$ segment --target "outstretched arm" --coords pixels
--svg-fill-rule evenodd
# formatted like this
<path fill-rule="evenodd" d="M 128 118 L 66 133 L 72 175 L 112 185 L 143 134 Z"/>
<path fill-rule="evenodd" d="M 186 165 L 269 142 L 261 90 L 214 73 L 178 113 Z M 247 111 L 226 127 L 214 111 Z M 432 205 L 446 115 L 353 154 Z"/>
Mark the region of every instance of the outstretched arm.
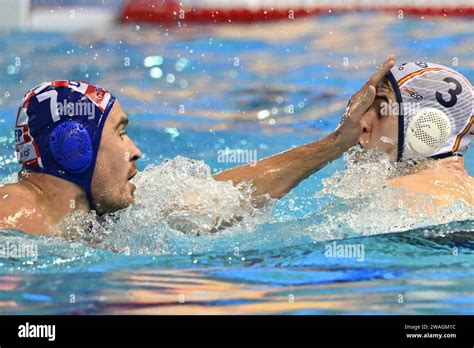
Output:
<path fill-rule="evenodd" d="M 309 176 L 340 156 L 351 147 L 356 145 L 361 133 L 360 120 L 373 103 L 376 93 L 376 87 L 394 64 L 394 56 L 389 56 L 383 64 L 365 84 L 361 89 L 352 96 L 339 125 L 335 131 L 326 137 L 318 141 L 295 148 L 260 160 L 256 163 L 239 166 L 216 174 L 214 178 L 221 181 L 230 180 L 235 184 L 245 181 L 251 182 L 255 190 L 253 196 L 255 205 L 260 206 L 266 202 L 260 196 L 267 194 L 274 198 L 280 198 Z"/>
<path fill-rule="evenodd" d="M 254 203 L 258 206 L 262 205 L 265 201 L 257 198 L 265 194 L 269 194 L 273 198 L 280 198 L 286 194 L 303 180 L 335 159 L 336 159 L 352 146 L 344 141 L 340 135 L 335 132 L 320 140 L 262 159 L 251 165 L 249 164 L 236 167 L 219 173 L 214 176 L 215 180 L 223 181 L 227 180 L 231 180 L 235 185 L 243 181 L 251 182 L 254 189 L 252 195 L 254 198 Z"/>
<path fill-rule="evenodd" d="M 359 122 L 362 117 L 371 106 L 375 98 L 377 85 L 391 68 L 394 64 L 394 57 L 390 56 L 360 90 L 352 96 L 339 125 L 335 131 L 321 140 L 308 144 L 259 160 L 256 164 L 239 166 L 214 175 L 215 180 L 225 181 L 230 180 L 236 185 L 245 181 L 251 183 L 254 189 L 252 196 L 252 204 L 256 207 L 262 207 L 266 201 L 265 194 L 273 198 L 280 198 L 305 179 L 328 163 L 339 157 L 352 146 L 356 145 L 362 131 Z M 193 220 L 180 215 L 175 216 L 171 210 L 167 217 L 168 224 L 175 229 L 188 233 L 201 233 L 201 227 L 193 228 Z M 216 215 L 214 224 L 208 231 L 213 232 L 227 227 L 240 219 L 240 215 L 224 221 Z M 186 203 L 186 209 L 190 211 L 197 210 L 192 201 Z"/>

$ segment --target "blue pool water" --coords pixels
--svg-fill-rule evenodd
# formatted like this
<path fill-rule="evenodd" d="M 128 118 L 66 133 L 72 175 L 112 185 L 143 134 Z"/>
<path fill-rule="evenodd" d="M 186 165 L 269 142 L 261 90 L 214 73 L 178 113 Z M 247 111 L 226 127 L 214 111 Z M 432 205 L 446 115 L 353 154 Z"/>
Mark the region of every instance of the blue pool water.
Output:
<path fill-rule="evenodd" d="M 473 81 L 474 36 L 471 22 L 466 19 L 397 19 L 396 15 L 354 14 L 309 18 L 304 21 L 263 24 L 162 28 L 131 26 L 100 32 L 60 33 L 18 32 L 0 35 L 3 54 L 0 59 L 0 179 L 10 183 L 19 169 L 13 154 L 13 121 L 23 92 L 45 80 L 68 79 L 90 80 L 107 88 L 117 96 L 130 118 L 129 134 L 145 155 L 137 164 L 141 170 L 148 168 L 136 179 L 138 205 L 120 212 L 115 222 L 108 220 L 95 228 L 106 237 L 91 245 L 80 236 L 70 243 L 59 239 L 26 236 L 16 231 L 2 230 L 0 236 L 1 244 L 37 246 L 37 258 L 0 258 L 0 314 L 88 313 L 93 314 L 118 313 L 196 313 L 219 314 L 258 313 L 325 314 L 347 313 L 368 314 L 474 314 L 474 212 L 461 204 L 427 219 L 396 208 L 396 199 L 390 192 L 375 189 L 391 166 L 381 157 L 360 173 L 355 165 L 345 164 L 352 155 L 328 165 L 266 211 L 250 211 L 241 223 L 216 234 L 199 236 L 185 235 L 167 226 L 162 217 L 164 207 L 171 204 L 174 192 L 204 193 L 203 201 L 222 204 L 222 212 L 243 212 L 235 202 L 236 190 L 210 179 L 210 174 L 240 164 L 220 162 L 218 152 L 227 148 L 256 151 L 258 159 L 320 138 L 336 127 L 347 100 L 389 52 L 396 52 L 399 61 L 426 60 L 452 66 Z M 328 257 L 327 249 L 338 246 L 353 246 L 364 252 L 357 257 Z M 468 172 L 474 175 L 474 150 L 464 158 Z M 204 208 L 213 213 L 212 204 Z"/>

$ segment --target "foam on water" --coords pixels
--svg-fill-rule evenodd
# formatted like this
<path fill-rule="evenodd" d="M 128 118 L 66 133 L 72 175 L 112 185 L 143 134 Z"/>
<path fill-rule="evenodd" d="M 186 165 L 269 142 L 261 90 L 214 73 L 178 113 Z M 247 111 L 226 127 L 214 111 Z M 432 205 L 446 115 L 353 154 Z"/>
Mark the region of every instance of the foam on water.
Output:
<path fill-rule="evenodd" d="M 384 186 L 385 178 L 399 174 L 387 158 L 347 163 L 347 170 L 333 174 L 343 164 L 340 159 L 309 178 L 263 213 L 250 208 L 247 193 L 237 191 L 225 183 L 213 183 L 205 167 L 203 176 L 191 171 L 202 164 L 187 159 L 150 167 L 134 180 L 137 185 L 137 206 L 99 218 L 93 212 L 67 217 L 71 221 L 62 238 L 33 237 L 13 230 L 0 230 L 0 245 L 38 245 L 38 258 L 0 257 L 2 314 L 107 314 L 109 309 L 127 311 L 152 309 L 154 314 L 169 310 L 172 294 L 198 294 L 198 302 L 186 298 L 192 313 L 213 311 L 246 312 L 250 305 L 263 313 L 275 313 L 277 301 L 288 305 L 288 292 L 295 295 L 299 313 L 340 314 L 472 314 L 473 241 L 474 219 L 464 221 L 470 210 L 459 204 L 446 213 L 445 221 L 464 220 L 438 225 L 442 215 L 423 216 L 419 196 L 414 207 L 395 204 L 400 194 Z M 49 79 L 60 71 L 64 78 L 93 81 L 113 89 L 130 118 L 129 134 L 144 154 L 138 167 L 180 155 L 204 159 L 214 171 L 228 167 L 216 159 L 216 151 L 228 148 L 258 149 L 259 159 L 323 136 L 336 127 L 347 100 L 370 75 L 395 42 L 399 63 L 427 57 L 444 65 L 452 64 L 454 54 L 462 62 L 472 62 L 472 25 L 468 19 L 454 18 L 429 21 L 413 17 L 398 21 L 393 15 L 353 14 L 329 15 L 303 21 L 274 22 L 260 26 L 208 26 L 205 31 L 161 30 L 123 26 L 112 31 L 70 35 L 59 33 L 11 32 L 0 37 L 6 55 L 2 55 L 2 66 L 9 67 L 18 55 L 23 61 L 13 75 L 1 73 L 0 158 L 1 183 L 15 182 L 19 167 L 13 153 L 15 115 L 26 88 Z M 337 238 L 342 243 L 365 245 L 365 261 L 325 257 L 325 247 Z M 231 214 L 244 217 L 233 226 L 213 234 L 212 229 Z M 467 171 L 474 174 L 473 149 L 464 156 Z M 160 57 L 160 68 L 140 64 L 148 57 Z M 472 81 L 474 74 L 469 65 L 459 64 L 460 71 Z M 257 289 L 271 289 L 256 297 L 247 297 Z M 175 64 L 185 58 L 188 66 L 178 71 Z M 407 295 L 404 306 L 395 300 L 400 293 Z M 194 234 L 184 234 L 177 228 L 187 226 Z M 70 294 L 77 294 L 77 304 L 70 303 Z M 235 56 L 240 58 L 239 68 L 232 64 Z M 131 66 L 124 65 L 124 55 L 130 58 Z M 380 141 L 393 145 L 393 139 L 384 138 Z M 162 79 L 152 72 L 162 69 Z M 180 302 L 176 310 L 186 310 Z M 174 82 L 164 78 L 172 74 Z"/>
<path fill-rule="evenodd" d="M 387 179 L 413 172 L 415 165 L 407 163 L 395 163 L 385 154 L 373 151 L 362 151 L 356 148 L 346 154 L 346 169 L 341 172 L 337 171 L 330 177 L 323 180 L 323 189 L 314 195 L 314 201 L 324 201 L 324 204 L 315 204 L 315 211 L 299 219 L 292 213 L 299 208 L 290 197 L 282 214 L 271 214 L 275 202 L 271 201 L 264 209 L 255 209 L 251 203 L 252 187 L 245 182 L 235 187 L 230 181 L 224 182 L 214 180 L 209 167 L 203 162 L 179 156 L 172 160 L 168 160 L 159 165 L 151 164 L 134 179 L 137 189 L 135 194 L 136 204 L 116 213 L 97 218 L 94 212 L 73 214 L 64 220 L 61 230 L 67 239 L 81 241 L 99 248 L 127 254 L 181 255 L 211 252 L 216 253 L 228 252 L 237 247 L 241 250 L 273 248 L 277 245 L 296 245 L 310 241 L 314 242 L 403 231 L 455 221 L 462 221 L 474 218 L 473 210 L 461 201 L 445 209 L 438 209 L 430 197 L 420 194 L 413 194 L 407 199 L 406 192 L 386 186 Z"/>
<path fill-rule="evenodd" d="M 393 162 L 387 154 L 371 150 L 367 151 L 355 148 L 346 154 L 346 169 L 341 172 L 337 171 L 330 177 L 322 180 L 324 188 L 314 196 L 318 198 L 329 197 L 329 203 L 316 213 L 323 220 L 307 228 L 315 240 L 333 239 L 396 232 L 456 221 L 462 221 L 474 218 L 473 208 L 461 200 L 446 208 L 439 208 L 430 196 L 420 193 L 408 192 L 404 190 L 387 186 L 387 180 L 396 177 L 413 173 L 419 164 L 405 162 L 399 163 Z"/>
<path fill-rule="evenodd" d="M 252 204 L 252 188 L 247 182 L 234 186 L 231 181 L 215 181 L 210 171 L 210 167 L 203 162 L 179 156 L 172 160 L 168 160 L 159 165 L 151 164 L 134 178 L 134 182 L 137 187 L 135 194 L 135 204 L 121 211 L 98 218 L 94 212 L 86 213 L 76 213 L 65 218 L 60 229 L 67 239 L 79 239 L 97 246 L 128 254 L 163 254 L 187 252 L 198 244 L 191 241 L 199 235 L 203 238 L 217 232 L 223 233 L 223 229 L 231 225 L 226 232 L 238 230 L 242 233 L 251 233 L 260 224 L 271 219 L 270 209 L 272 201 L 263 209 L 255 209 Z M 183 242 L 188 246 L 182 250 L 175 244 Z"/>

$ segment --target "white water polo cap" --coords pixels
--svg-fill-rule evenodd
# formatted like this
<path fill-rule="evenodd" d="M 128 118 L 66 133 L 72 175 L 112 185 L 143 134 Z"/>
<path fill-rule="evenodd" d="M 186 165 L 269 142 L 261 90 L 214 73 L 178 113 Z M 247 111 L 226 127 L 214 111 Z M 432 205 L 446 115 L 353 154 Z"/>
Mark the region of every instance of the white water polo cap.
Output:
<path fill-rule="evenodd" d="M 461 74 L 447 67 L 438 64 L 419 62 L 410 62 L 392 68 L 387 76 L 396 94 L 399 114 L 399 123 L 398 160 L 407 159 L 414 159 L 422 157 L 442 158 L 454 155 L 463 155 L 474 137 L 474 105 L 473 90 L 469 81 Z"/>

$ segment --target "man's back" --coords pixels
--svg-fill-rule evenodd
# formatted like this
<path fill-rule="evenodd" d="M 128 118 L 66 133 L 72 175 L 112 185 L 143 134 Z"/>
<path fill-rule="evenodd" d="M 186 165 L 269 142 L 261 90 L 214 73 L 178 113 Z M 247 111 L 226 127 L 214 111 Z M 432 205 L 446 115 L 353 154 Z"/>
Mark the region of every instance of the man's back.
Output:
<path fill-rule="evenodd" d="M 460 200 L 474 206 L 474 178 L 469 175 L 465 170 L 463 164 L 463 160 L 457 157 L 452 157 L 433 162 L 423 166 L 420 170 L 413 174 L 399 177 L 392 179 L 387 182 L 389 186 L 407 189 L 407 190 L 426 194 L 433 198 L 434 203 L 439 207 L 446 207 Z"/>

